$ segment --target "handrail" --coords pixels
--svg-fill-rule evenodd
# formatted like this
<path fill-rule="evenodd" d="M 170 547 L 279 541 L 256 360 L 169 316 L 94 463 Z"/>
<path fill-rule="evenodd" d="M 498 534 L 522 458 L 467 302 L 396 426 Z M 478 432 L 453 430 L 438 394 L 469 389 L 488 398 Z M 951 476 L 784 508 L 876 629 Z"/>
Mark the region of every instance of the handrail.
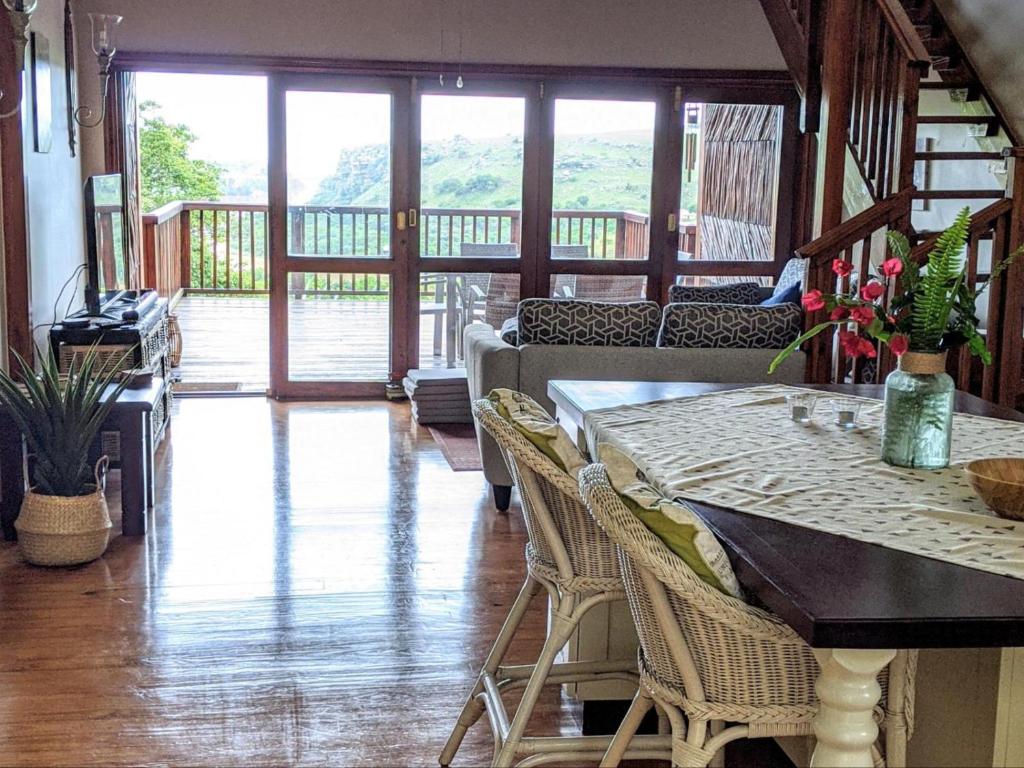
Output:
<path fill-rule="evenodd" d="M 1013 200 L 1005 197 L 976 212 L 972 213 L 970 226 L 968 232 L 969 237 L 981 235 L 989 231 L 998 219 L 1011 211 L 1014 205 Z M 917 261 L 924 257 L 936 243 L 941 233 L 933 233 L 913 247 L 911 254 Z"/>
<path fill-rule="evenodd" d="M 928 67 L 931 63 L 930 57 L 905 9 L 895 0 L 875 0 L 881 12 L 908 62 L 912 66 L 919 66 Z"/>
<path fill-rule="evenodd" d="M 184 210 L 185 203 L 179 201 L 172 201 L 158 208 L 153 211 L 142 215 L 141 219 L 143 224 L 154 225 L 161 224 L 179 214 Z"/>
<path fill-rule="evenodd" d="M 811 242 L 798 249 L 797 254 L 803 258 L 813 259 L 824 254 L 829 255 L 833 252 L 857 243 L 867 236 L 893 220 L 893 213 L 901 213 L 909 204 L 915 188 L 911 186 L 873 205 L 864 211 L 838 225 Z"/>

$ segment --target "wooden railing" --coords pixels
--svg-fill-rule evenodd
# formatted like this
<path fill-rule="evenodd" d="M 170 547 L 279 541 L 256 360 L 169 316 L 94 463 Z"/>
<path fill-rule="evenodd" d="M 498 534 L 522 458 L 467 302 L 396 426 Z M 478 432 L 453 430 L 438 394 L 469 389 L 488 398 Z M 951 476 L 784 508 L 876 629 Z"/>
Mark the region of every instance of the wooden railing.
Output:
<path fill-rule="evenodd" d="M 267 205 L 186 201 L 170 203 L 143 217 L 144 266 L 147 284 L 157 286 L 162 295 L 174 297 L 184 290 L 195 293 L 238 294 L 262 293 L 268 291 Z M 391 246 L 391 225 L 387 207 L 295 206 L 288 211 L 288 241 L 291 254 L 342 255 L 388 258 Z M 590 259 L 643 259 L 648 255 L 649 221 L 645 214 L 628 211 L 555 210 L 552 217 L 552 244 L 586 246 Z M 518 210 L 425 208 L 418 223 L 422 256 L 458 256 L 462 243 L 519 243 L 520 215 Z M 290 287 L 294 294 L 327 294 L 378 295 L 388 292 L 387 278 L 381 275 L 309 273 L 293 275 Z M 697 229 L 689 224 L 680 228 L 678 249 L 692 253 L 696 251 Z"/>
<path fill-rule="evenodd" d="M 855 0 L 856 25 L 846 32 L 855 51 L 852 65 L 852 94 L 848 139 L 849 145 L 871 196 L 877 201 L 911 185 L 913 178 L 919 84 L 930 64 L 929 55 L 903 8 L 894 0 Z"/>

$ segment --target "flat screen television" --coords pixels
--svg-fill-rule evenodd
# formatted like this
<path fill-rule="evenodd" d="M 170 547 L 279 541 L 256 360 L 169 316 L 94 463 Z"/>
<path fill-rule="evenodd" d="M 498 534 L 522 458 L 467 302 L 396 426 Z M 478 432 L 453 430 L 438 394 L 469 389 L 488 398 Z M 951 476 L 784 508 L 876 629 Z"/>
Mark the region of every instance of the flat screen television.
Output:
<path fill-rule="evenodd" d="M 91 176 L 85 183 L 85 206 L 87 250 L 87 284 L 85 293 L 87 313 L 91 316 L 99 316 L 107 304 L 114 300 L 127 288 L 125 222 L 121 173 Z"/>

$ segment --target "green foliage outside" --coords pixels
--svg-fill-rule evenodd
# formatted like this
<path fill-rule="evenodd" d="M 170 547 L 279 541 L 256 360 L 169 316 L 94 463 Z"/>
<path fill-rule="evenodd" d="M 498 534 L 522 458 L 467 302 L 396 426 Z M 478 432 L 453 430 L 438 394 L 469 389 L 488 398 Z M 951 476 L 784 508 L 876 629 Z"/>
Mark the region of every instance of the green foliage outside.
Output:
<path fill-rule="evenodd" d="M 215 164 L 190 157 L 190 150 L 196 138 L 187 125 L 170 123 L 156 113 L 160 106 L 151 100 L 139 104 L 139 129 L 141 202 L 143 210 L 148 212 L 168 203 L 178 200 L 218 200 L 221 194 L 222 182 L 222 169 Z"/>

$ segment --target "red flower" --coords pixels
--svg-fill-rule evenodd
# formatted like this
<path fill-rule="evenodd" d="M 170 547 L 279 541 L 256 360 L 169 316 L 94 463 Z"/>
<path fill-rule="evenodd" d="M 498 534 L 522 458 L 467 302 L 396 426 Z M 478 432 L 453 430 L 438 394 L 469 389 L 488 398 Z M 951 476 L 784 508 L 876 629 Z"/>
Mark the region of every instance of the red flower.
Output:
<path fill-rule="evenodd" d="M 889 278 L 898 276 L 902 273 L 903 269 L 902 261 L 898 258 L 889 258 L 882 263 L 881 270 L 884 276 Z"/>
<path fill-rule="evenodd" d="M 869 306 L 862 306 L 864 305 L 853 308 L 850 312 L 850 318 L 860 325 L 868 325 L 874 321 L 875 315 L 873 308 Z"/>
<path fill-rule="evenodd" d="M 873 302 L 885 293 L 885 288 L 883 284 L 873 280 L 869 282 L 861 288 L 860 295 L 863 300 Z"/>
<path fill-rule="evenodd" d="M 840 344 L 848 356 L 855 358 L 860 356 L 859 336 L 855 331 L 842 330 L 838 335 Z"/>
<path fill-rule="evenodd" d="M 836 306 L 830 314 L 830 321 L 841 321 L 847 318 L 850 314 L 848 308 L 841 306 Z"/>
<path fill-rule="evenodd" d="M 873 358 L 877 357 L 876 346 L 870 339 L 861 336 L 858 340 L 858 347 L 861 354 L 869 358 Z"/>
<path fill-rule="evenodd" d="M 835 258 L 832 262 L 832 269 L 835 274 L 841 277 L 847 277 L 853 270 L 853 264 L 840 258 Z"/>
<path fill-rule="evenodd" d="M 909 339 L 904 335 L 900 334 L 898 335 L 893 335 L 889 341 L 889 347 L 893 354 L 897 356 L 901 356 L 909 350 Z"/>
<path fill-rule="evenodd" d="M 823 309 L 825 306 L 822 293 L 820 290 L 815 289 L 803 295 L 802 300 L 802 304 L 807 311 L 815 311 Z"/>

